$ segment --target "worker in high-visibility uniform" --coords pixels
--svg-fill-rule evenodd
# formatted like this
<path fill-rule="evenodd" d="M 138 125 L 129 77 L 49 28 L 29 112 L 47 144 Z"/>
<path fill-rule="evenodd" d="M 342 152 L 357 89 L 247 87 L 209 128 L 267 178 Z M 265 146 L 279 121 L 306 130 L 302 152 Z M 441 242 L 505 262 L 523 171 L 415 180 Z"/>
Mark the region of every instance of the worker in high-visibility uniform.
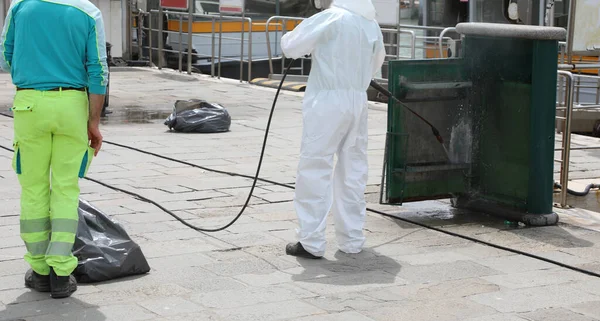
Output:
<path fill-rule="evenodd" d="M 283 53 L 288 57 L 296 59 L 306 55 L 312 55 L 312 65 L 303 102 L 303 132 L 295 191 L 295 207 L 299 223 L 298 242 L 286 245 L 286 254 L 311 258 L 318 258 L 324 255 L 326 244 L 325 233 L 327 213 L 332 209 L 339 249 L 347 253 L 360 253 L 365 241 L 363 230 L 366 213 L 366 203 L 364 197 L 368 174 L 367 151 L 368 134 L 367 129 L 368 108 L 367 91 L 372 77 L 379 72 L 386 56 L 381 30 L 375 18 L 376 12 L 371 0 L 334 0 L 331 7 L 303 21 L 292 31 L 282 37 L 281 46 Z M 333 162 L 335 153 L 339 157 L 333 174 Z"/>
<path fill-rule="evenodd" d="M 13 84 L 17 87 L 12 106 L 14 118 L 14 152 L 13 166 L 21 186 L 20 232 L 27 249 L 25 257 L 31 268 L 25 275 L 25 286 L 43 292 L 50 292 L 53 298 L 69 297 L 78 288 L 72 273 L 79 262 L 72 252 L 78 225 L 79 178 L 85 176 L 91 161 L 101 148 L 102 136 L 99 130 L 99 122 L 106 91 L 108 72 L 104 28 L 101 12 L 88 0 L 55 0 L 51 1 L 31 0 L 13 0 L 9 9 L 0 40 L 0 69 L 11 73 Z"/>

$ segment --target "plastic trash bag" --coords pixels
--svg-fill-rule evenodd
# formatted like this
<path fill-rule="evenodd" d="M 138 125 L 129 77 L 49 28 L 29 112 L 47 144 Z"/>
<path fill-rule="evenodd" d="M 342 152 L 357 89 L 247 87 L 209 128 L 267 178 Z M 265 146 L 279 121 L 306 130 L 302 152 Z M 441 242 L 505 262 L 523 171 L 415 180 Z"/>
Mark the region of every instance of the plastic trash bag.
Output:
<path fill-rule="evenodd" d="M 196 99 L 191 100 L 177 100 L 174 106 L 173 113 L 165 120 L 164 124 L 168 126 L 170 130 L 187 133 L 211 133 L 228 132 L 231 124 L 231 117 L 225 108 L 218 104 Z"/>
<path fill-rule="evenodd" d="M 80 283 L 90 283 L 110 280 L 122 277 L 143 274 L 150 271 L 149 265 L 138 244 L 133 241 L 119 223 L 85 201 L 79 200 L 79 221 L 77 233 L 72 254 L 78 258 L 78 265 L 73 274 Z"/>

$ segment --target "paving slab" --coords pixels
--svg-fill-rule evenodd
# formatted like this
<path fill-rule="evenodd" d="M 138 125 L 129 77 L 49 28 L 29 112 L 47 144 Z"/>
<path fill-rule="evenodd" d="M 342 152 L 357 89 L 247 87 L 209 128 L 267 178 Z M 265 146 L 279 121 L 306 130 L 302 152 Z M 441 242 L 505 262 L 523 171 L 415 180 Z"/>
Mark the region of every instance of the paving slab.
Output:
<path fill-rule="evenodd" d="M 243 307 L 231 309 L 220 309 L 216 310 L 218 315 L 225 320 L 240 321 L 278 320 L 291 320 L 307 316 L 311 318 L 315 315 L 319 315 L 324 313 L 324 311 L 299 300 L 292 300 L 273 303 L 264 303 Z"/>
<path fill-rule="evenodd" d="M 501 290 L 497 292 L 474 295 L 468 298 L 477 303 L 491 307 L 500 312 L 507 313 L 517 313 L 530 312 L 541 309 L 545 309 L 555 307 L 565 307 L 585 303 L 600 301 L 600 296 L 591 294 L 571 288 L 569 285 L 550 285 L 537 287 L 518 289 L 511 289 Z"/>
<path fill-rule="evenodd" d="M 600 320 L 600 279 L 514 253 L 369 213 L 365 224 L 366 249 L 357 256 L 338 252 L 332 217 L 327 222 L 328 249 L 323 260 L 304 260 L 285 255 L 284 246 L 295 239 L 296 217 L 293 204 L 293 189 L 271 183 L 259 182 L 247 211 L 230 229 L 216 233 L 195 232 L 151 204 L 82 179 L 82 197 L 118 221 L 140 245 L 152 269 L 149 274 L 94 284 L 82 284 L 70 299 L 56 300 L 24 288 L 23 275 L 28 267 L 22 260 L 25 249 L 19 238 L 19 184 L 11 167 L 12 154 L 0 149 L 0 291 L 0 320 L 160 320 L 459 320 L 482 321 L 511 320 Z M 101 122 L 106 143 L 90 169 L 89 177 L 141 194 L 158 202 L 189 223 L 210 228 L 228 223 L 239 211 L 253 182 L 246 178 L 211 172 L 208 168 L 253 176 L 274 90 L 199 75 L 189 76 L 166 70 L 132 68 L 127 72 L 111 73 L 111 115 Z M 600 220 L 593 214 L 557 209 L 563 223 L 547 228 L 507 227 L 502 220 L 480 214 L 454 210 L 447 200 L 408 203 L 401 207 L 378 204 L 387 113 L 384 105 L 373 103 L 369 107 L 369 183 L 367 189 L 368 207 L 449 231 L 600 272 Z M 260 176 L 293 186 L 300 147 L 302 93 L 283 92 L 276 113 Z M 212 135 L 188 135 L 171 132 L 162 124 L 176 99 L 198 98 L 223 103 L 232 116 L 231 132 Z M 600 172 L 596 166 L 600 153 L 575 152 L 573 160 L 573 176 L 594 179 Z M 9 108 L 14 90 L 8 75 L 0 73 L 0 109 Z M 0 145 L 11 146 L 13 131 L 11 119 L 0 116 Z M 124 144 L 207 168 L 202 169 L 120 147 L 110 143 Z M 599 145 L 596 139 L 574 136 L 574 143 Z"/>
<path fill-rule="evenodd" d="M 436 301 L 407 302 L 399 303 L 395 306 L 377 308 L 369 311 L 364 312 L 367 316 L 377 320 L 410 320 L 419 321 L 436 320 L 453 321 L 463 320 L 469 318 L 484 316 L 495 312 L 495 310 L 489 307 L 475 303 L 466 299 L 447 299 Z"/>
<path fill-rule="evenodd" d="M 586 321 L 599 320 L 596 318 L 587 316 L 581 313 L 576 312 L 562 308 L 550 308 L 546 309 L 542 309 L 527 313 L 520 314 L 525 320 L 538 321 L 560 321 L 564 320 L 575 321 Z"/>
<path fill-rule="evenodd" d="M 218 291 L 210 293 L 203 293 L 191 296 L 191 300 L 209 308 L 218 309 L 229 309 L 267 303 L 281 302 L 290 300 L 314 297 L 315 294 L 290 284 L 284 284 L 271 286 L 267 288 L 248 288 L 241 290 Z"/>

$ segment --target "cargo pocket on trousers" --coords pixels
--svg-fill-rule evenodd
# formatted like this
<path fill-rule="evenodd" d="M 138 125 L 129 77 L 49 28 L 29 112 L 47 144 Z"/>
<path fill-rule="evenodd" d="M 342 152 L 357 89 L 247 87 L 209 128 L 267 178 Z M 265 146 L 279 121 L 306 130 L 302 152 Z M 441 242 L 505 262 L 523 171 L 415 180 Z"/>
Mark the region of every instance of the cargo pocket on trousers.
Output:
<path fill-rule="evenodd" d="M 91 147 L 88 147 L 82 159 L 82 160 L 79 173 L 79 178 L 83 178 L 86 176 L 90 166 L 95 153 L 95 149 Z"/>
<path fill-rule="evenodd" d="M 13 143 L 14 155 L 13 153 L 12 167 L 16 174 L 20 174 L 22 173 L 21 162 L 21 155 L 20 148 L 18 142 L 14 142 L 16 143 Z"/>
<path fill-rule="evenodd" d="M 33 111 L 34 107 L 34 106 L 33 102 L 29 99 L 22 98 L 18 99 L 14 99 L 13 106 L 9 109 L 14 112 L 12 113 L 21 112 L 29 112 Z"/>

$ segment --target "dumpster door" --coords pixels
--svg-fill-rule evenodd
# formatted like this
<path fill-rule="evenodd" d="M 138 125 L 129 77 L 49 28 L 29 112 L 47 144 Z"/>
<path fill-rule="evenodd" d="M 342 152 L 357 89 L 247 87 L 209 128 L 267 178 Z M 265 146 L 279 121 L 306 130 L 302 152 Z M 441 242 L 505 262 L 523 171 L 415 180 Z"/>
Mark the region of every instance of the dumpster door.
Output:
<path fill-rule="evenodd" d="M 391 93 L 430 122 L 439 130 L 444 141 L 444 147 L 437 141 L 428 125 L 404 108 L 390 100 L 388 104 L 388 118 L 384 169 L 381 188 L 382 204 L 402 204 L 402 202 L 446 198 L 464 193 L 468 190 L 470 166 L 472 154 L 472 131 L 473 125 L 470 98 L 472 84 L 467 66 L 462 58 L 453 59 L 413 60 L 391 61 L 389 65 L 388 87 Z"/>

